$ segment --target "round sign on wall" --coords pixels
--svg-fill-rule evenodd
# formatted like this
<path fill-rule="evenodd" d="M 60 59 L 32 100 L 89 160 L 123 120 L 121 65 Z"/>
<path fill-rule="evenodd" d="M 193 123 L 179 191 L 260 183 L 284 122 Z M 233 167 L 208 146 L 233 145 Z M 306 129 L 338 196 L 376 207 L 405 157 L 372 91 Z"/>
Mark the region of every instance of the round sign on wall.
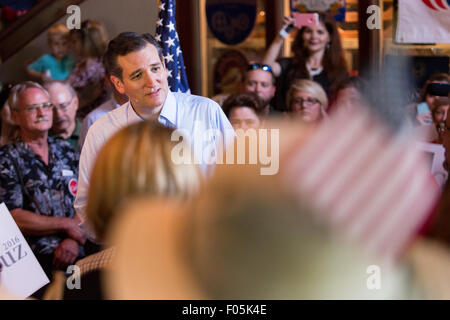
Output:
<path fill-rule="evenodd" d="M 217 39 L 226 44 L 232 45 L 237 44 L 245 40 L 251 32 L 255 23 L 257 11 L 257 0 L 206 0 L 206 12 L 208 25 L 211 31 Z"/>

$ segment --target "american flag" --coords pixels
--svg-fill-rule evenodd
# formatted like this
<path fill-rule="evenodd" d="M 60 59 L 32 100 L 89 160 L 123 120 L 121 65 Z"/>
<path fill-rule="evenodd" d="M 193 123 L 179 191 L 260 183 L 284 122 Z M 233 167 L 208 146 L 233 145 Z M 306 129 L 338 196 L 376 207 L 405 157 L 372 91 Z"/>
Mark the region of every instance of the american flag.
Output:
<path fill-rule="evenodd" d="M 180 46 L 178 34 L 176 30 L 175 13 L 175 0 L 160 0 L 159 5 L 159 12 L 155 37 L 163 49 L 165 62 L 169 74 L 168 81 L 171 91 L 176 92 L 190 92 L 185 69 L 182 53 Z"/>
<path fill-rule="evenodd" d="M 284 164 L 284 176 L 290 188 L 302 199 L 307 199 L 318 212 L 322 221 L 340 231 L 352 241 L 361 245 L 366 252 L 389 262 L 395 262 L 402 254 L 407 246 L 414 238 L 429 216 L 436 203 L 439 190 L 427 168 L 422 154 L 405 133 L 393 133 L 367 109 L 359 108 L 351 112 L 338 110 L 327 122 L 323 122 L 306 143 L 300 140 L 292 146 Z"/>

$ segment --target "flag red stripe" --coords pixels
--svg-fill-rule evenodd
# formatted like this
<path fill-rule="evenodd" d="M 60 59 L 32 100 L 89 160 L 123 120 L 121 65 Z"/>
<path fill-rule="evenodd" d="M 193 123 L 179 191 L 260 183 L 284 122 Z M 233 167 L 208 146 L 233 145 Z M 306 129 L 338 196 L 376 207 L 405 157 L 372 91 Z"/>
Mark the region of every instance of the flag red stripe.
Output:
<path fill-rule="evenodd" d="M 355 225 L 355 221 L 359 220 L 360 224 L 363 218 L 357 215 L 363 214 L 364 218 L 368 219 L 368 211 L 374 214 L 380 211 L 381 207 L 386 200 L 384 197 L 384 190 L 388 181 L 390 185 L 396 182 L 398 170 L 402 167 L 403 163 L 401 162 L 407 157 L 402 150 L 395 149 L 393 150 L 387 150 L 383 152 L 382 150 L 375 161 L 375 165 L 365 172 L 354 193 L 356 194 L 355 199 L 350 202 L 351 206 L 346 210 L 348 213 L 340 222 L 342 227 L 349 228 Z"/>
<path fill-rule="evenodd" d="M 442 0 L 435 0 L 435 2 L 440 8 L 445 9 L 446 9 L 445 5 L 443 4 Z"/>
<path fill-rule="evenodd" d="M 430 0 L 422 0 L 427 6 L 434 10 L 438 10 L 431 4 Z"/>
<path fill-rule="evenodd" d="M 383 233 L 385 227 L 389 226 L 388 222 L 393 221 L 398 217 L 406 217 L 408 212 L 403 211 L 399 206 L 404 201 L 408 201 L 408 203 L 414 203 L 415 197 L 421 194 L 414 194 L 405 198 L 398 199 L 398 193 L 391 192 L 388 197 L 384 198 L 384 205 L 379 207 L 377 210 L 377 214 L 373 214 L 367 222 L 367 226 L 359 239 L 364 242 L 369 243 L 369 241 L 376 238 L 376 233 Z M 398 181 L 390 177 L 388 181 L 391 183 L 396 182 L 390 189 L 397 190 L 402 190 L 402 188 L 407 188 L 405 192 L 409 191 L 416 175 L 409 175 L 398 172 Z M 407 168 L 401 168 L 408 170 L 416 170 L 412 164 Z M 389 177 L 389 172 L 386 172 L 385 178 Z M 414 160 L 413 164 L 417 162 Z M 400 164 L 402 164 L 399 160 Z"/>

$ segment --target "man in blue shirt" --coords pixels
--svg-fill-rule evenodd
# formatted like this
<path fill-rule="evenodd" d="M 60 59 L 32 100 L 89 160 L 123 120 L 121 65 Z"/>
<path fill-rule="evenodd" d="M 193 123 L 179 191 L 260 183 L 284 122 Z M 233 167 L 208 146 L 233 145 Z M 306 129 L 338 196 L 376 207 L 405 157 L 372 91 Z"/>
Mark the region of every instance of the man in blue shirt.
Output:
<path fill-rule="evenodd" d="M 191 144 L 195 160 L 205 172 L 210 167 L 211 159 L 209 151 L 213 148 L 221 148 L 223 142 L 227 143 L 234 139 L 234 132 L 230 123 L 218 104 L 207 98 L 178 92 L 174 93 L 169 90 L 168 81 L 169 73 L 165 66 L 162 50 L 157 41 L 149 34 L 141 34 L 130 32 L 123 32 L 111 41 L 104 56 L 105 71 L 119 93 L 127 95 L 130 100 L 118 108 L 110 112 L 95 122 L 88 131 L 80 156 L 79 183 L 75 206 L 78 215 L 84 224 L 85 218 L 85 209 L 89 185 L 89 177 L 99 151 L 108 138 L 120 129 L 135 122 L 150 119 L 156 120 L 165 126 L 178 129 Z M 179 137 L 174 137 L 175 141 L 182 139 Z"/>

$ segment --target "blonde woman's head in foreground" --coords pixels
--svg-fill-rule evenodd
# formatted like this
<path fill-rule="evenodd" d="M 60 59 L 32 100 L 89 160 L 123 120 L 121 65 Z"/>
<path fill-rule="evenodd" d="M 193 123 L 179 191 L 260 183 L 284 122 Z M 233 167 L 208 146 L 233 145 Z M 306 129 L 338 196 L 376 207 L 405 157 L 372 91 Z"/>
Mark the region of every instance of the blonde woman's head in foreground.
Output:
<path fill-rule="evenodd" d="M 262 176 L 238 166 L 231 166 L 227 168 L 218 168 L 215 176 L 200 192 L 197 198 L 189 205 L 180 207 L 168 201 L 146 203 L 133 203 L 115 224 L 112 241 L 117 248 L 115 266 L 108 281 L 111 298 L 116 299 L 331 299 L 356 299 L 393 298 L 389 283 L 393 281 L 384 268 L 383 290 L 374 291 L 367 288 L 367 267 L 375 261 L 368 259 L 354 246 L 346 242 L 316 219 L 316 213 L 308 207 L 308 201 L 288 195 L 274 176 Z"/>
<path fill-rule="evenodd" d="M 200 173 L 193 161 L 189 164 L 175 164 L 171 158 L 172 149 L 179 142 L 171 141 L 172 130 L 152 121 L 145 121 L 134 124 L 119 131 L 104 145 L 97 158 L 92 174 L 87 206 L 87 216 L 98 238 L 103 238 L 111 221 L 120 209 L 122 203 L 132 197 L 173 197 L 185 199 L 196 193 L 201 180 Z"/>

